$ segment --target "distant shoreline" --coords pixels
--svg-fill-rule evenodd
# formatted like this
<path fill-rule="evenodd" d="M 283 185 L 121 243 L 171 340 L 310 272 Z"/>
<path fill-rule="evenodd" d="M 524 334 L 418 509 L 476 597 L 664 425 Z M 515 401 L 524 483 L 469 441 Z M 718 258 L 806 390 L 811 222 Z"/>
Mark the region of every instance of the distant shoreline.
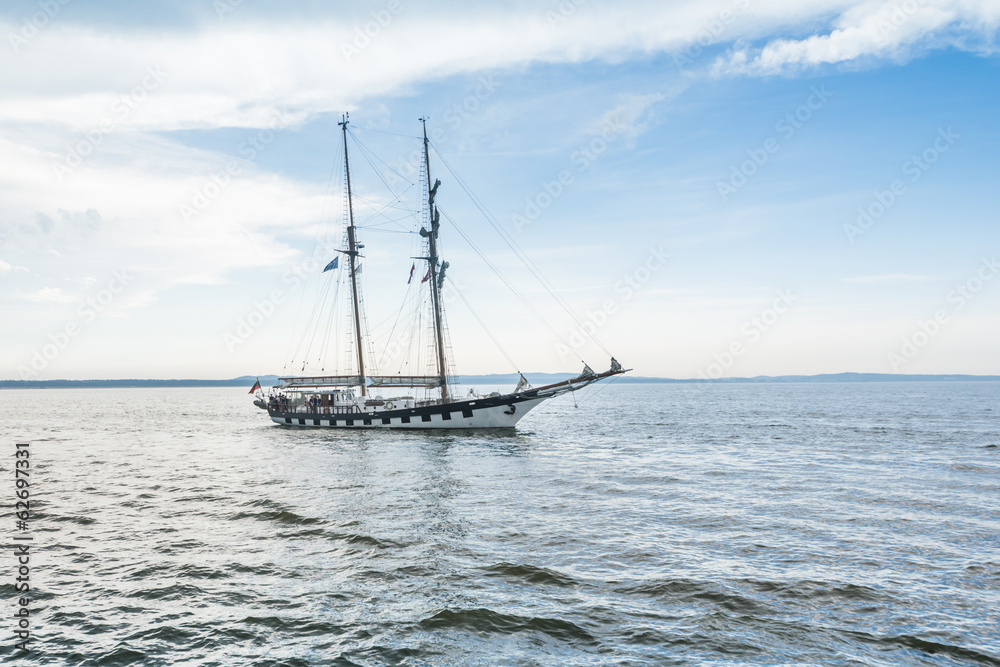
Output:
<path fill-rule="evenodd" d="M 937 375 L 910 375 L 867 373 L 841 373 L 835 374 L 740 377 L 709 379 L 681 379 L 627 376 L 618 378 L 616 383 L 637 384 L 686 384 L 709 383 L 729 384 L 738 383 L 804 383 L 939 382 L 1000 381 L 1000 375 L 941 374 Z M 256 380 L 257 376 L 243 376 L 237 378 L 222 380 L 175 379 L 53 380 L 0 380 L 0 389 L 91 388 L 152 388 L 251 387 Z M 457 377 L 459 385 L 492 385 L 515 384 L 518 379 L 518 374 L 498 374 L 494 375 L 467 375 Z M 526 373 L 527 380 L 536 386 L 572 378 L 574 374 Z M 272 386 L 279 380 L 277 375 L 259 376 L 263 386 Z"/>

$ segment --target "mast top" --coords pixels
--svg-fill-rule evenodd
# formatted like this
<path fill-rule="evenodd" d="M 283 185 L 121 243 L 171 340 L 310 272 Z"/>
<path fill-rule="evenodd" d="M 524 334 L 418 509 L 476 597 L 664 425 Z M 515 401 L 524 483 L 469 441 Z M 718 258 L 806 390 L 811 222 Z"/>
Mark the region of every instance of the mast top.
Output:
<path fill-rule="evenodd" d="M 346 129 L 346 127 L 349 123 L 349 112 L 346 112 L 346 113 L 342 115 L 342 121 L 338 122 L 338 125 Z"/>

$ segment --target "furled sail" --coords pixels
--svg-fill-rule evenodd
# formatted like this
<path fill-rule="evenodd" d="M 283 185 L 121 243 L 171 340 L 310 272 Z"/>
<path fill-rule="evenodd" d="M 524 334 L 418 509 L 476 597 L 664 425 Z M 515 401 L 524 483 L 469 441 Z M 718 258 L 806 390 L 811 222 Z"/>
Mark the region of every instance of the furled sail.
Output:
<path fill-rule="evenodd" d="M 401 387 L 424 387 L 433 388 L 441 386 L 441 380 L 439 376 L 413 376 L 392 375 L 388 376 L 368 376 L 372 387 L 398 386 Z"/>
<path fill-rule="evenodd" d="M 444 261 L 441 265 L 440 270 L 438 276 L 438 287 L 439 289 L 443 287 L 446 272 L 450 265 L 449 261 Z"/>
<path fill-rule="evenodd" d="M 278 378 L 283 383 L 279 388 L 304 387 L 341 386 L 360 386 L 363 382 L 363 378 L 359 375 L 340 375 L 336 376 L 287 377 Z"/>

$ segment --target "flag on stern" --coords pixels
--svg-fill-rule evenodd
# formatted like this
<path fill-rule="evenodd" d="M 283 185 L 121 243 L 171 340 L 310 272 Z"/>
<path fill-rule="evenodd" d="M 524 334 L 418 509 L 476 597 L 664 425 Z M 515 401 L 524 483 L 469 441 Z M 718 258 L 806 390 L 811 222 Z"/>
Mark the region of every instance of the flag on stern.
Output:
<path fill-rule="evenodd" d="M 256 382 L 248 393 L 251 394 L 255 393 L 256 391 L 261 389 L 261 385 L 258 378 L 257 380 L 256 378 Z"/>
<path fill-rule="evenodd" d="M 335 257 L 331 262 L 327 264 L 323 271 L 324 272 L 334 269 L 338 268 L 339 262 L 339 257 Z"/>
<path fill-rule="evenodd" d="M 415 263 L 411 264 L 411 269 L 407 283 L 409 285 L 411 282 L 414 274 L 415 268 Z"/>
<path fill-rule="evenodd" d="M 431 275 L 431 270 L 429 266 L 426 275 L 422 278 L 421 283 L 427 282 L 430 279 Z"/>

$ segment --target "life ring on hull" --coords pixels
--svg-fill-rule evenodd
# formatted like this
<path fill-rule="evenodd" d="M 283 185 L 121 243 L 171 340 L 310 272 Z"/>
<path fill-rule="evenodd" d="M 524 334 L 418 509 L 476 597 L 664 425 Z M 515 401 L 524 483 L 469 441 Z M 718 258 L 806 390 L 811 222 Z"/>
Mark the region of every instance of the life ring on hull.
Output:
<path fill-rule="evenodd" d="M 389 401 L 384 404 L 383 409 L 386 410 L 393 410 L 395 406 L 393 402 Z"/>

